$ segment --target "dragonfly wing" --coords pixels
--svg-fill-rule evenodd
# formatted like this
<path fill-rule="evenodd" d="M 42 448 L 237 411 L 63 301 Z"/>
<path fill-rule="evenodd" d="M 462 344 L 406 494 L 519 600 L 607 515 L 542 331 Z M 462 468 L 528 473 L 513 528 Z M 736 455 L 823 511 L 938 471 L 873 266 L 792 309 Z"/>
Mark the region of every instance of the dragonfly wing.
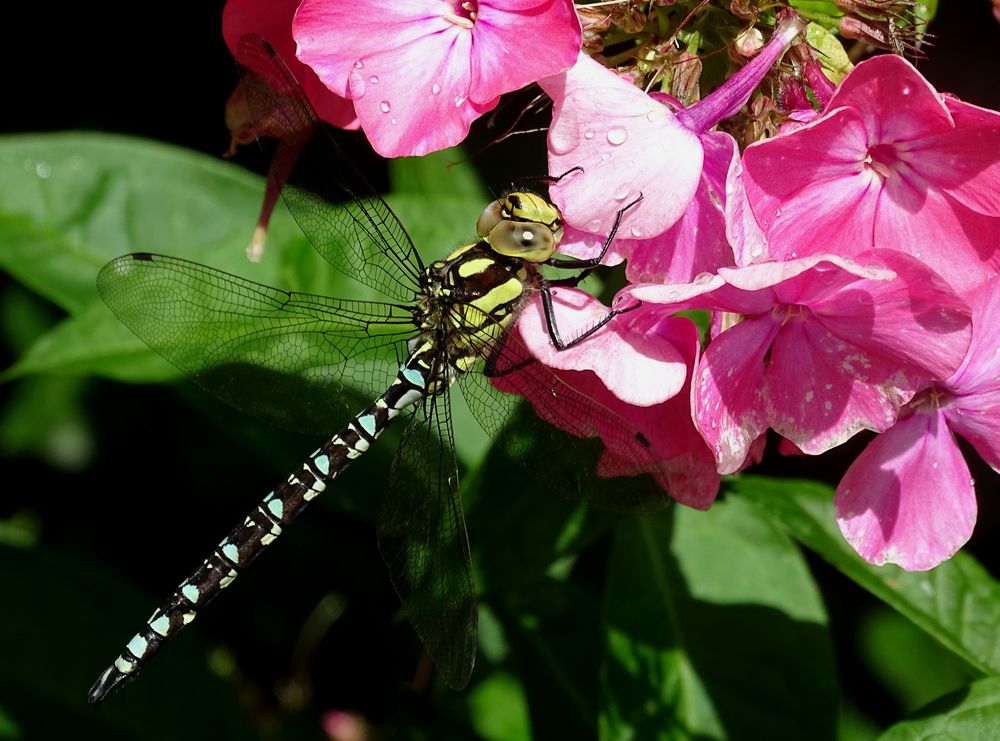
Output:
<path fill-rule="evenodd" d="M 477 612 L 469 546 L 461 502 L 451 420 L 450 397 L 446 393 L 425 400 L 416 410 L 405 432 L 394 463 L 389 490 L 383 502 L 379 523 L 379 544 L 405 611 L 434 663 L 449 686 L 459 690 L 468 683 L 475 662 L 477 627 Z"/>
<path fill-rule="evenodd" d="M 246 35 L 238 43 L 237 57 L 244 69 L 241 85 L 258 135 L 273 135 L 280 140 L 271 171 L 280 179 L 285 179 L 282 195 L 292 215 L 318 252 L 329 262 L 344 273 L 396 300 L 410 302 L 419 287 L 424 267 L 411 239 L 402 224 L 385 202 L 346 157 L 332 136 L 330 127 L 319 120 L 297 80 L 272 47 L 258 36 Z"/>
<path fill-rule="evenodd" d="M 515 327 L 484 348 L 481 372 L 470 372 L 460 377 L 462 392 L 472 413 L 490 436 L 497 440 L 506 455 L 529 475 L 542 477 L 551 489 L 572 500 L 615 511 L 656 511 L 671 501 L 664 490 L 662 465 L 643 434 L 634 424 L 584 391 L 593 383 L 585 371 L 555 371 L 539 362 L 521 341 Z M 608 477 L 600 475 L 601 460 L 627 461 L 635 475 Z M 528 399 L 536 414 L 525 413 L 521 399 Z"/>
<path fill-rule="evenodd" d="M 344 409 L 359 402 L 348 393 L 351 389 L 369 398 L 382 392 L 394 376 L 407 339 L 416 332 L 408 308 L 388 303 L 341 300 L 315 295 L 287 292 L 185 260 L 145 252 L 121 256 L 104 266 L 98 278 L 98 291 L 111 310 L 144 342 L 204 388 L 228 404 L 273 424 L 298 431 L 328 434 L 331 426 L 358 409 Z"/>

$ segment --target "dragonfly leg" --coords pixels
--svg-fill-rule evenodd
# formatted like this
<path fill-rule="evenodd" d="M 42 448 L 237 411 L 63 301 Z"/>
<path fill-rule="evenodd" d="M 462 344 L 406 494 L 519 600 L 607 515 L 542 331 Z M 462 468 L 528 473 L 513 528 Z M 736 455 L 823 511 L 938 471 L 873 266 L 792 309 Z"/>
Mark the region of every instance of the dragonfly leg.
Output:
<path fill-rule="evenodd" d="M 622 218 L 627 211 L 637 205 L 643 200 L 644 196 L 641 192 L 634 200 L 627 204 L 617 212 L 610 231 L 603 244 L 600 253 L 595 257 L 586 259 L 580 258 L 562 259 L 550 258 L 544 263 L 560 269 L 582 269 L 578 275 L 563 279 L 552 281 L 552 285 L 576 286 L 600 265 L 614 239 L 621 224 Z"/>
<path fill-rule="evenodd" d="M 562 351 L 576 346 L 591 336 L 617 316 L 631 311 L 642 305 L 640 301 L 625 308 L 611 310 L 595 324 L 579 335 L 568 341 L 562 340 L 558 327 L 555 315 L 551 287 L 548 283 L 543 283 L 540 289 L 546 321 L 546 326 L 551 340 L 556 349 Z"/>

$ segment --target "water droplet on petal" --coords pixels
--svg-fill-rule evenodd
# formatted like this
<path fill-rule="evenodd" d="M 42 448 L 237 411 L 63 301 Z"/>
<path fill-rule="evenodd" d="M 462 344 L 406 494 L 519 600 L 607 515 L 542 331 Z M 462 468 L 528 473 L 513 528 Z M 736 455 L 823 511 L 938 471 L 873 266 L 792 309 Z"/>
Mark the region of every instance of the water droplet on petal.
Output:
<path fill-rule="evenodd" d="M 376 75 L 372 75 L 369 79 L 372 84 L 378 84 L 379 82 L 379 77 Z"/>
<path fill-rule="evenodd" d="M 353 65 L 355 69 L 363 69 L 364 66 L 362 61 L 360 60 L 356 60 Z"/>
<path fill-rule="evenodd" d="M 604 151 L 601 155 L 601 160 L 604 161 L 608 161 L 610 158 L 610 153 Z"/>
<path fill-rule="evenodd" d="M 384 113 L 388 113 L 391 109 L 391 104 L 386 100 L 382 100 L 379 105 L 379 109 Z"/>
<path fill-rule="evenodd" d="M 37 176 L 42 179 L 46 179 L 50 177 L 52 173 L 52 168 L 50 164 L 45 162 L 37 162 L 34 169 Z"/>
<path fill-rule="evenodd" d="M 630 232 L 633 237 L 638 238 L 642 237 L 643 233 L 641 228 L 633 225 L 630 229 Z"/>
<path fill-rule="evenodd" d="M 436 83 L 432 86 L 431 90 L 432 94 L 436 95 L 440 94 L 441 90 L 441 86 Z"/>
<path fill-rule="evenodd" d="M 628 135 L 625 129 L 620 127 L 610 128 L 607 134 L 607 141 L 614 146 L 622 145 L 627 139 Z"/>
<path fill-rule="evenodd" d="M 614 199 L 619 201 L 623 201 L 629 196 L 630 192 L 627 188 L 623 188 L 623 189 L 617 192 L 613 195 Z"/>
<path fill-rule="evenodd" d="M 455 96 L 454 103 L 456 108 L 460 107 L 466 102 L 467 98 L 466 96 Z"/>
<path fill-rule="evenodd" d="M 590 139 L 592 139 L 594 135 L 594 131 L 591 129 L 587 129 L 584 133 L 584 137 L 589 140 Z"/>
<path fill-rule="evenodd" d="M 393 125 L 397 125 L 398 124 L 398 120 L 394 117 L 390 120 Z"/>

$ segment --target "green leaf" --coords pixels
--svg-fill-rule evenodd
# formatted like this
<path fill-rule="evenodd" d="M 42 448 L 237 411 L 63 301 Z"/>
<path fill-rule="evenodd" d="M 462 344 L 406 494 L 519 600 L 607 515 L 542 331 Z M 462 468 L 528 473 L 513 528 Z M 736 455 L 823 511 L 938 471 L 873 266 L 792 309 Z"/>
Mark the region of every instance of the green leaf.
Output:
<path fill-rule="evenodd" d="M 972 678 L 973 671 L 968 665 L 898 613 L 884 605 L 877 605 L 876 609 L 869 610 L 861 617 L 859 641 L 861 652 L 870 674 L 880 680 L 882 685 L 893 695 L 904 712 L 913 711 L 932 700 L 967 684 Z"/>
<path fill-rule="evenodd" d="M 419 196 L 426 202 L 433 198 L 444 197 L 449 198 L 460 197 L 479 204 L 480 211 L 487 204 L 489 197 L 479 177 L 463 149 L 457 147 L 419 157 L 402 157 L 389 160 L 391 190 L 393 194 Z M 471 216 L 469 235 L 474 235 L 475 220 L 478 216 L 478 211 Z M 428 204 L 432 208 L 436 210 L 435 204 Z"/>
<path fill-rule="evenodd" d="M 831 32 L 819 24 L 810 22 L 806 29 L 806 38 L 808 43 L 818 54 L 818 59 L 828 79 L 836 85 L 854 68 L 840 40 Z"/>
<path fill-rule="evenodd" d="M 249 265 L 242 250 L 251 236 L 263 193 L 262 179 L 224 161 L 163 144 L 111 135 L 73 133 L 0 137 L 0 200 L 0 265 L 26 285 L 72 314 L 91 303 L 96 295 L 94 281 L 99 268 L 116 255 L 134 251 L 165 252 L 245 273 L 257 280 L 275 275 L 273 267 Z M 275 224 L 270 238 L 279 242 L 287 238 L 280 224 Z"/>
<path fill-rule="evenodd" d="M 832 648 L 821 598 L 795 545 L 739 500 L 717 502 L 708 513 L 676 507 L 673 518 L 632 518 L 623 522 L 616 534 L 605 595 L 604 616 L 608 640 L 602 713 L 602 738 L 726 738 L 748 728 L 769 739 L 831 738 L 837 711 Z"/>
<path fill-rule="evenodd" d="M 942 739 L 954 739 L 964 741 L 995 741 L 1000 727 L 1000 677 L 991 677 L 976 681 L 965 687 L 941 698 L 923 708 L 908 719 L 896 724 L 879 737 L 879 741 L 926 741 Z"/>
<path fill-rule="evenodd" d="M 177 369 L 151 350 L 119 321 L 101 301 L 96 300 L 76 314 L 62 321 L 42 336 L 9 368 L 0 375 L 0 380 L 10 380 L 33 374 L 97 375 L 121 381 L 154 383 L 175 380 L 181 376 Z"/>
<path fill-rule="evenodd" d="M 469 692 L 468 700 L 472 726 L 482 739 L 501 741 L 515 741 L 519 739 L 531 739 L 527 705 L 524 690 L 517 678 L 506 672 L 498 671 L 492 673 Z"/>
<path fill-rule="evenodd" d="M 864 562 L 846 543 L 836 527 L 833 505 L 833 491 L 830 487 L 811 481 L 742 476 L 730 481 L 732 491 L 852 580 L 895 609 L 977 670 L 985 674 L 1000 673 L 1000 645 L 995 627 L 1000 623 L 1000 585 L 970 556 L 961 552 L 929 572 L 908 572 L 891 565 L 877 567 Z"/>

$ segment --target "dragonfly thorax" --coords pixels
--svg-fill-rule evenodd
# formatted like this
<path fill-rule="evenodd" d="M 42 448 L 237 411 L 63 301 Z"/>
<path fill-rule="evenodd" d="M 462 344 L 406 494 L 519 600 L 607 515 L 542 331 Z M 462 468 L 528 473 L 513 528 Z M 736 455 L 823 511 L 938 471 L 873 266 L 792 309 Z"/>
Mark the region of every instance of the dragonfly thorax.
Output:
<path fill-rule="evenodd" d="M 424 290 L 418 301 L 416 321 L 421 330 L 421 336 L 436 343 L 447 360 L 441 364 L 461 373 L 469 370 L 479 358 L 486 357 L 493 346 L 502 336 L 527 297 L 537 287 L 540 277 L 534 263 L 496 253 L 484 241 L 462 245 L 444 259 L 432 263 L 426 270 L 424 277 Z M 438 369 L 438 375 L 446 372 L 444 367 Z"/>

